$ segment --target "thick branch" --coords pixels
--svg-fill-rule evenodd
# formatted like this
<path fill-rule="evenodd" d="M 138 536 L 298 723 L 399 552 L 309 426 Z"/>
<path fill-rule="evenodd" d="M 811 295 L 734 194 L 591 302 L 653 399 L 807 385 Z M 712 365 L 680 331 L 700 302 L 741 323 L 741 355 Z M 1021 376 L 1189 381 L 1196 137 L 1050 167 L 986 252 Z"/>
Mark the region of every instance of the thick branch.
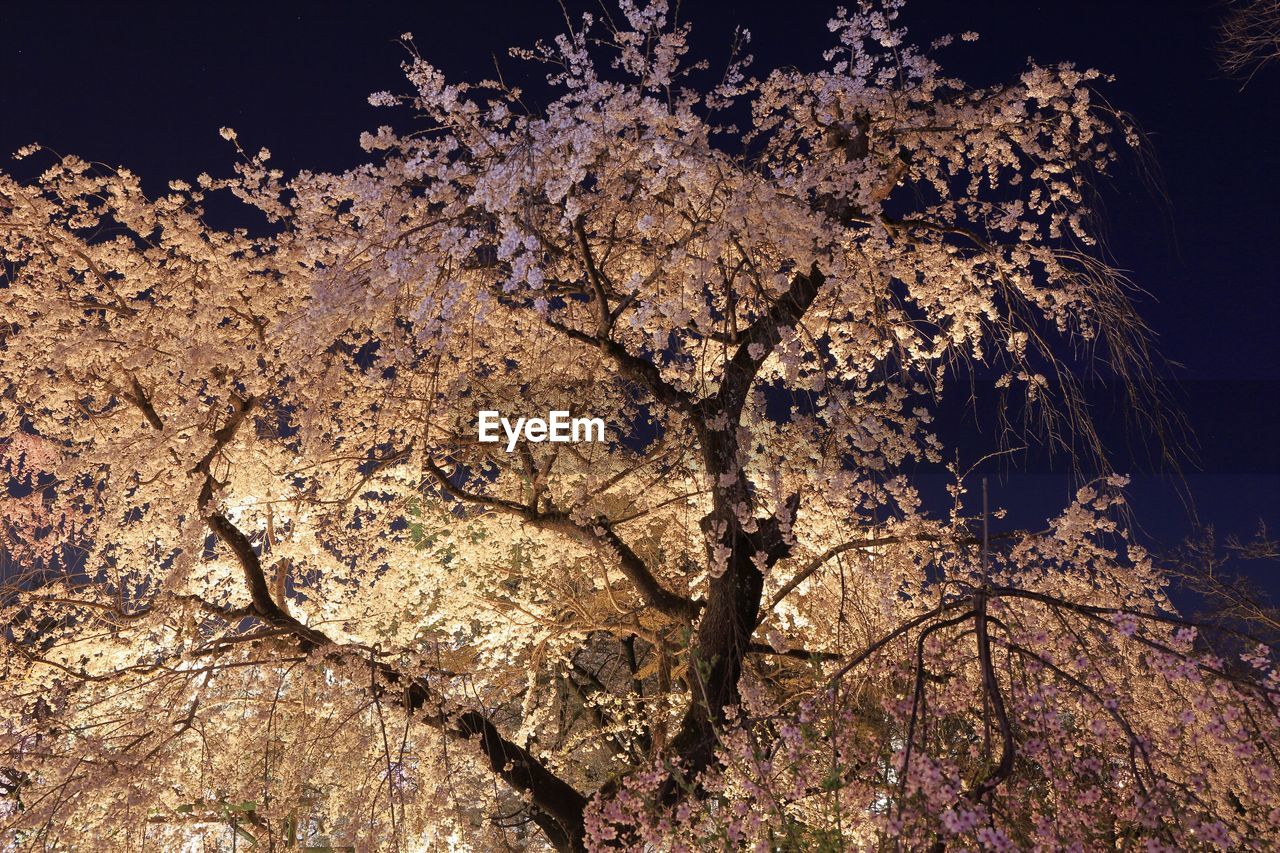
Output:
<path fill-rule="evenodd" d="M 808 662 L 817 661 L 831 661 L 841 659 L 838 653 L 814 651 L 803 649 L 789 649 L 781 651 L 766 643 L 753 642 L 748 645 L 748 653 L 789 657 Z"/>
<path fill-rule="evenodd" d="M 814 264 L 807 274 L 795 274 L 787 292 L 777 299 L 766 313 L 757 318 L 741 335 L 741 343 L 725 367 L 723 382 L 717 394 L 717 407 L 727 415 L 731 424 L 736 424 L 751 385 L 760 367 L 781 340 L 781 329 L 796 325 L 813 304 L 826 278 Z"/>
<path fill-rule="evenodd" d="M 426 722 L 462 739 L 479 738 L 480 746 L 495 773 L 516 790 L 529 794 L 533 804 L 533 818 L 558 850 L 581 852 L 583 831 L 582 815 L 588 800 L 544 766 L 534 755 L 504 738 L 487 718 L 476 712 L 466 712 L 453 718 L 440 712 L 429 711 L 422 716 Z M 328 646 L 341 651 L 343 647 L 320 631 L 306 626 L 278 605 L 271 595 L 259 556 L 245 534 L 221 513 L 208 512 L 206 522 L 217 538 L 231 550 L 240 565 L 250 594 L 252 613 L 271 626 L 282 629 L 295 636 L 304 650 Z M 198 501 L 201 511 L 206 513 L 216 485 L 211 472 L 213 461 L 233 439 L 256 402 L 252 397 L 246 399 L 234 398 L 232 415 L 214 435 L 214 444 L 189 473 L 205 476 Z M 404 704 L 409 713 L 443 704 L 437 701 L 423 679 L 407 677 L 389 665 L 379 662 L 376 669 L 387 683 L 405 685 Z M 131 400 L 142 409 L 155 429 L 164 428 L 140 387 Z"/>
<path fill-rule="evenodd" d="M 599 518 L 585 524 L 575 520 L 566 513 L 554 510 L 540 511 L 533 507 L 505 499 L 478 494 L 457 486 L 446 473 L 428 459 L 426 465 L 446 492 L 457 499 L 513 514 L 530 524 L 541 529 L 563 533 L 575 538 L 592 542 L 616 553 L 620 570 L 635 587 L 646 604 L 671 617 L 683 620 L 690 620 L 696 617 L 702 606 L 701 602 L 673 593 L 662 585 L 646 564 L 625 541 L 618 536 L 607 519 Z"/>
<path fill-rule="evenodd" d="M 205 478 L 199 498 L 199 506 L 203 511 L 211 499 L 216 485 L 211 472 L 212 464 L 217 457 L 234 438 L 249 413 L 258 402 L 254 397 L 243 398 L 232 396 L 232 412 L 223 426 L 213 433 L 214 443 L 205 456 L 190 469 L 189 473 L 193 475 L 201 475 Z"/>
<path fill-rule="evenodd" d="M 688 413 L 694 410 L 693 398 L 686 392 L 672 385 L 663 378 L 657 366 L 644 358 L 632 354 L 621 344 L 608 337 L 592 335 L 548 318 L 547 325 L 573 339 L 597 348 L 613 361 L 623 376 L 647 388 L 655 400 L 671 408 Z"/>
<path fill-rule="evenodd" d="M 140 410 L 150 425 L 157 430 L 163 430 L 163 422 L 153 406 L 149 397 L 136 377 L 130 376 L 130 390 L 112 388 L 121 396 Z"/>
<path fill-rule="evenodd" d="M 503 737 L 491 721 L 477 712 L 465 712 L 455 717 L 428 708 L 441 705 L 423 679 L 407 677 L 390 665 L 379 662 L 376 669 L 386 682 L 405 685 L 405 707 L 410 712 L 425 710 L 424 721 L 454 736 L 465 739 L 476 739 L 492 770 L 515 790 L 530 794 L 534 808 L 533 818 L 559 851 L 581 851 L 582 815 L 588 799 L 549 770 L 531 753 Z M 322 632 L 304 625 L 277 605 L 271 598 L 259 558 L 243 533 L 223 516 L 215 513 L 208 516 L 208 522 L 220 540 L 230 547 L 243 569 L 256 614 L 269 624 L 286 629 L 296 637 L 304 649 L 326 646 L 341 650 L 341 646 Z"/>
<path fill-rule="evenodd" d="M 533 794 L 533 819 L 556 848 L 563 851 L 584 851 L 583 839 L 584 833 L 583 814 L 588 802 L 587 798 L 557 776 L 528 751 L 504 738 L 490 720 L 476 712 L 466 712 L 458 717 L 451 731 L 459 737 L 478 739 L 481 750 L 488 760 L 491 770 L 512 788 Z"/>
<path fill-rule="evenodd" d="M 999 763 L 973 791 L 973 799 L 977 801 L 1000 785 L 1012 772 L 1015 750 L 1013 734 L 992 660 L 988 625 L 987 604 L 987 592 L 984 588 L 975 595 L 975 623 L 979 664 L 981 668 L 984 692 L 990 702 L 1001 736 L 1002 743 Z"/>

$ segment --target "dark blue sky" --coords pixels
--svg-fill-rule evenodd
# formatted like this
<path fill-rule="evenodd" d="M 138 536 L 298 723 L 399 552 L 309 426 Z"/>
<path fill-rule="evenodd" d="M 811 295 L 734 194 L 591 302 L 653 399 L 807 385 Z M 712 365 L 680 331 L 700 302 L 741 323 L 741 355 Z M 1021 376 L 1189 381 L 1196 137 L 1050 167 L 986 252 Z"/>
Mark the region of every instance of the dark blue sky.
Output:
<path fill-rule="evenodd" d="M 1220 2 L 958 2 L 913 0 L 904 17 L 916 41 L 972 28 L 983 35 L 977 45 L 956 47 L 943 56 L 949 70 L 980 84 L 1012 79 L 1032 56 L 1042 62 L 1075 61 L 1116 75 L 1106 94 L 1112 104 L 1134 115 L 1151 140 L 1162 192 L 1153 192 L 1131 160 L 1103 194 L 1114 260 L 1152 295 L 1140 304 L 1180 385 L 1178 393 L 1199 441 L 1200 469 L 1187 477 L 1199 517 L 1226 531 L 1248 534 L 1264 518 L 1280 534 L 1280 343 L 1275 255 L 1280 249 L 1276 209 L 1280 188 L 1280 67 L 1262 71 L 1245 89 L 1217 72 L 1213 52 Z M 409 29 L 424 55 L 456 79 L 490 75 L 497 54 L 510 80 L 527 73 L 506 58 L 505 48 L 559 32 L 559 6 L 551 0 L 521 3 L 245 3 L 137 4 L 9 3 L 0 13 L 0 153 L 30 142 L 136 171 L 155 189 L 170 178 L 228 171 L 233 153 L 217 135 L 220 125 L 235 126 L 245 147 L 268 146 L 281 168 L 339 169 L 359 162 L 358 133 L 402 117 L 367 106 L 369 91 L 401 88 L 397 36 Z M 830 38 L 824 24 L 836 5 L 811 1 L 734 3 L 686 1 L 683 13 L 695 22 L 695 43 L 722 57 L 735 23 L 752 29 L 758 70 L 782 63 L 813 67 Z M 1155 477 L 1140 476 L 1133 487 L 1138 520 L 1155 539 L 1169 544 L 1189 528 L 1188 515 L 1172 488 Z M 1013 503 L 1026 524 L 1062 505 L 1067 480 L 1039 470 L 992 486 L 995 501 Z"/>

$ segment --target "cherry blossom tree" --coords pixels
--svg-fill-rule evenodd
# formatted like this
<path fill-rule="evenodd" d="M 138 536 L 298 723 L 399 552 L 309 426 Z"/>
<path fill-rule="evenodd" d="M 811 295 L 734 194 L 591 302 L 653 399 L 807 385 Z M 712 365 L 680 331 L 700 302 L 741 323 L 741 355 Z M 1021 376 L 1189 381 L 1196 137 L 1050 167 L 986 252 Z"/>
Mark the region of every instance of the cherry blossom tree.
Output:
<path fill-rule="evenodd" d="M 744 32 L 725 70 L 692 59 L 689 30 L 662 1 L 619 8 L 514 56 L 549 67 L 544 104 L 499 80 L 452 84 L 405 40 L 410 94 L 371 98 L 417 116 L 363 137 L 370 162 L 346 173 L 285 175 L 223 130 L 242 158 L 232 177 L 177 181 L 152 198 L 132 173 L 30 148 L 20 153 L 45 170 L 26 182 L 0 175 L 3 465 L 26 509 L 6 515 L 6 539 L 30 572 L 7 583 L 0 700 L 0 822 L 8 848 L 604 849 L 1101 848 L 1261 847 L 1280 825 L 1276 774 L 1280 689 L 1272 653 L 1238 630 L 1182 618 L 1166 597 L 1168 578 L 1123 527 L 1123 478 L 1108 472 L 1078 381 L 1095 369 L 1147 388 L 1152 361 L 1123 276 L 1099 258 L 1089 187 L 1137 137 L 1096 92 L 1097 72 L 1031 64 L 1010 84 L 978 89 L 944 73 L 936 58 L 950 40 L 912 47 L 892 2 L 836 14 L 820 70 L 752 71 Z M 979 375 L 998 380 L 983 404 L 1099 472 L 1041 532 L 1006 531 L 930 426 L 938 401 Z M 478 442 L 478 411 L 519 416 L 559 411 L 605 419 L 606 442 Z M 243 229 L 218 231 L 202 218 L 213 193 L 231 193 L 247 206 Z M 941 514 L 907 472 L 920 465 L 952 466 Z"/>

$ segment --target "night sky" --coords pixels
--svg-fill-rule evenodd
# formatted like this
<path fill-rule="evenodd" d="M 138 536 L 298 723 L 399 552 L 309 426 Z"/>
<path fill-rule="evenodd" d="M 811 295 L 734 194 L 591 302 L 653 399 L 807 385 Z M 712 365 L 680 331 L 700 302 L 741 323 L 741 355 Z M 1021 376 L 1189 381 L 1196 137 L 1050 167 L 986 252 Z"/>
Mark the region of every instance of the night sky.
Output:
<path fill-rule="evenodd" d="M 945 69 L 978 85 L 1014 79 L 1031 56 L 1044 63 L 1069 60 L 1116 75 L 1103 93 L 1113 105 L 1133 115 L 1149 137 L 1159 177 L 1154 188 L 1131 158 L 1103 191 L 1108 242 L 1115 262 L 1149 293 L 1138 305 L 1152 327 L 1198 444 L 1186 481 L 1198 518 L 1225 533 L 1250 534 L 1263 519 L 1280 535 L 1279 358 L 1275 254 L 1280 248 L 1275 202 L 1280 195 L 1280 66 L 1262 70 L 1246 88 L 1218 73 L 1213 52 L 1221 2 L 982 3 L 912 0 L 903 17 L 916 43 L 944 33 L 977 30 L 982 40 L 942 54 Z M 340 170 L 362 161 L 358 133 L 388 122 L 404 128 L 410 117 L 369 106 L 365 97 L 374 90 L 404 91 L 397 35 L 412 30 L 421 53 L 455 80 L 491 76 L 496 55 L 509 83 L 543 73 L 507 58 L 506 48 L 560 32 L 560 8 L 553 0 L 524 3 L 254 3 L 126 4 L 8 3 L 0 17 L 0 169 L 27 174 L 6 156 L 28 142 L 135 171 L 154 192 L 170 179 L 229 173 L 235 152 L 217 135 L 220 125 L 233 126 L 247 149 L 268 146 L 279 169 Z M 751 28 L 758 72 L 783 63 L 812 69 L 832 39 L 824 26 L 837 4 L 794 0 L 786 3 L 687 2 L 681 16 L 694 21 L 694 45 L 715 61 L 725 56 L 734 25 Z M 1132 493 L 1137 519 L 1154 544 L 1172 544 L 1190 529 L 1190 517 L 1172 484 L 1135 460 Z M 1036 462 L 1031 472 L 993 481 L 993 499 L 1016 509 L 1008 523 L 1034 523 L 1061 506 L 1070 489 L 1066 478 Z M 1274 567 L 1250 566 L 1265 585 L 1280 592 Z"/>

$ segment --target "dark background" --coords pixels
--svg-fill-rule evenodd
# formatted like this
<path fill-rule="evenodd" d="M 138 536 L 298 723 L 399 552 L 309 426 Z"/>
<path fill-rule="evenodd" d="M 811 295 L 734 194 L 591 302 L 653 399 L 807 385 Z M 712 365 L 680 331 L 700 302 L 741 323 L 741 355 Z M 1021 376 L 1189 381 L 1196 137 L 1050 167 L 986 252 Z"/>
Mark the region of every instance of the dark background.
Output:
<path fill-rule="evenodd" d="M 1111 104 L 1132 114 L 1148 136 L 1161 178 L 1154 190 L 1132 158 L 1103 191 L 1109 246 L 1116 262 L 1147 292 L 1139 308 L 1157 334 L 1176 400 L 1193 428 L 1197 446 L 1182 484 L 1122 450 L 1125 441 L 1142 445 L 1149 436 L 1122 433 L 1115 411 L 1098 412 L 1121 465 L 1136 475 L 1130 490 L 1137 522 L 1153 545 L 1172 546 L 1198 522 L 1247 537 L 1265 520 L 1280 534 L 1280 452 L 1277 448 L 1280 376 L 1274 255 L 1280 246 L 1275 210 L 1280 181 L 1280 66 L 1263 70 L 1246 86 L 1222 76 L 1215 61 L 1216 27 L 1226 9 L 1215 2 L 953 2 L 949 0 L 911 0 L 903 18 L 917 44 L 946 32 L 979 31 L 977 45 L 956 45 L 941 56 L 946 70 L 979 85 L 1013 79 L 1032 56 L 1044 64 L 1068 60 L 1116 75 L 1104 92 Z M 358 133 L 384 123 L 405 127 L 408 115 L 370 108 L 365 97 L 374 90 L 404 91 L 398 34 L 411 30 L 423 55 L 454 80 L 491 76 L 496 55 L 508 81 L 535 81 L 542 72 L 509 60 L 505 48 L 559 33 L 563 21 L 555 0 L 525 3 L 249 3 L 135 4 L 9 3 L 0 13 L 0 157 L 29 142 L 135 171 L 154 193 L 170 178 L 229 173 L 235 152 L 217 135 L 220 125 L 233 126 L 247 150 L 269 146 L 280 169 L 338 170 L 361 162 Z M 821 1 L 730 3 L 687 1 L 680 15 L 694 22 L 694 49 L 714 61 L 726 56 L 734 25 L 751 28 L 757 72 L 785 63 L 814 69 L 832 38 L 824 25 L 836 6 Z M 1046 461 L 1032 460 L 1029 473 L 1000 475 L 992 481 L 993 502 L 1011 507 L 1006 525 L 1037 525 L 1069 496 L 1073 483 Z M 1244 566 L 1276 595 L 1280 580 L 1271 565 Z M 5 160 L 0 167 L 23 175 L 24 164 Z"/>

